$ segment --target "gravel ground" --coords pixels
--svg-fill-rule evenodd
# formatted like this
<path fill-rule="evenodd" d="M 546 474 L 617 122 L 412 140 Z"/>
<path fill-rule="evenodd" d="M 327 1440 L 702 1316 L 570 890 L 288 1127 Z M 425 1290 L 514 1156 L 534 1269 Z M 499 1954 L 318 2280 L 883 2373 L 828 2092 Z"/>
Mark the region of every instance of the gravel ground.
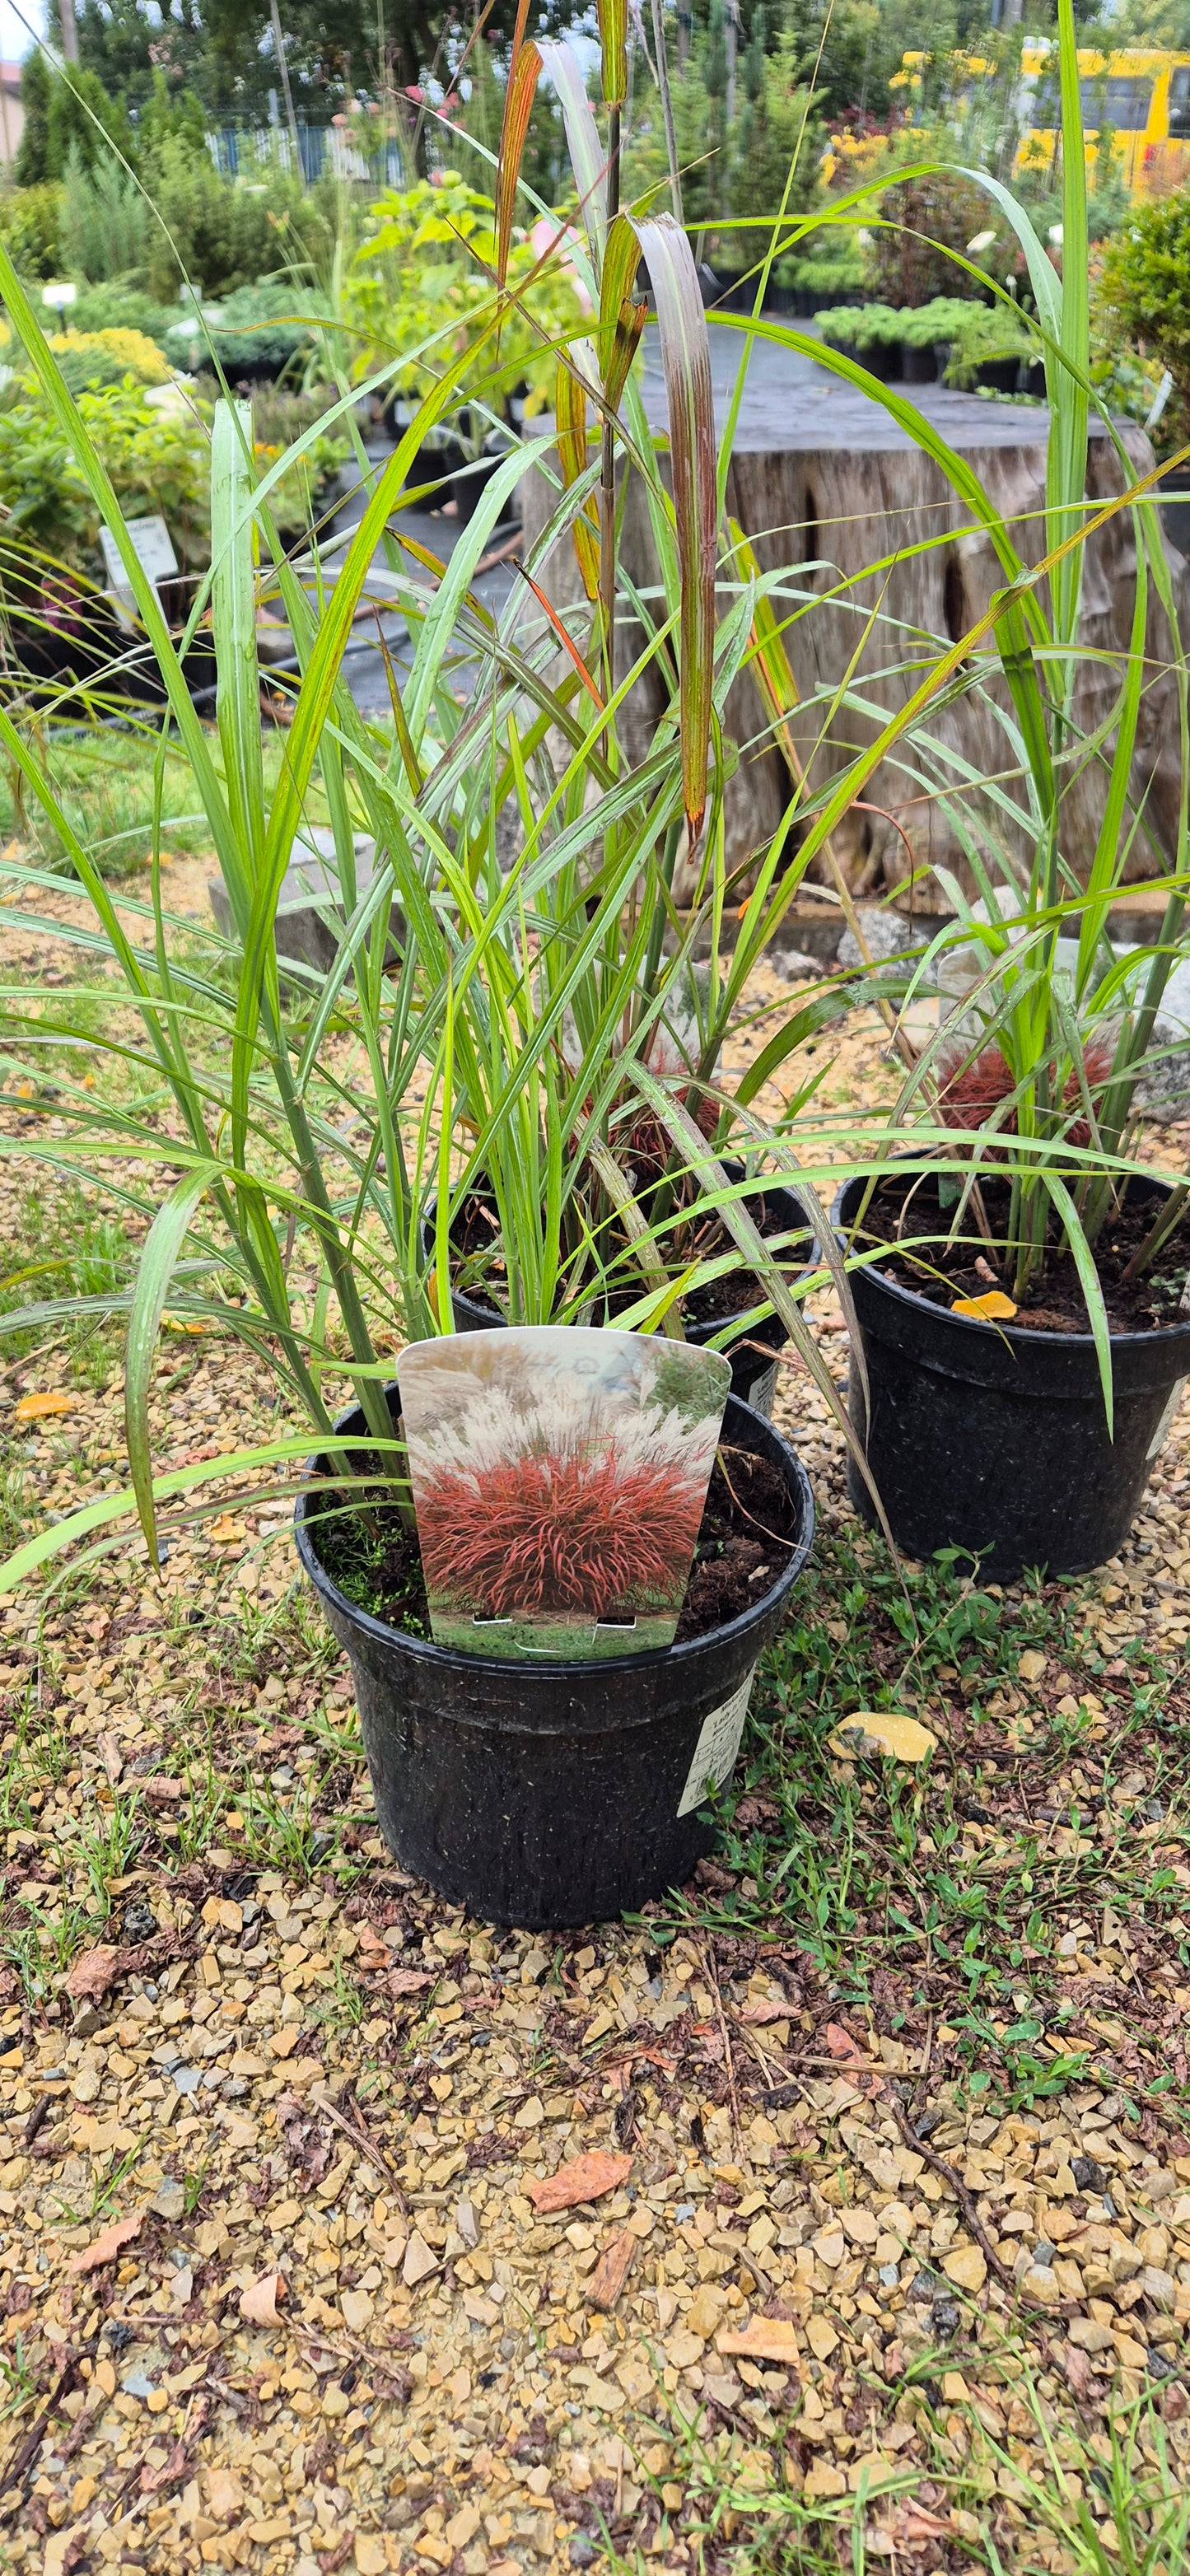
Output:
<path fill-rule="evenodd" d="M 347 1669 L 304 1590 L 280 1512 L 239 1486 L 218 1518 L 176 1539 L 161 1577 L 132 1549 L 94 1564 L 49 1600 L 8 1603 L 0 1627 L 5 1816 L 0 1941 L 0 2564 L 62 2576 L 80 2568 L 250 2569 L 263 2576 L 435 2568 L 456 2576 L 535 2576 L 611 2560 L 666 2568 L 1179 2570 L 1186 2562 L 1190 2260 L 1190 1859 L 1185 1818 L 1190 1406 L 1181 1409 L 1130 1546 L 1092 1581 L 984 1590 L 958 1572 L 894 1568 L 846 1505 L 838 1434 L 803 1372 L 784 1370 L 778 1409 L 812 1472 L 821 1516 L 815 1558 L 763 1672 L 716 1859 L 637 1922 L 536 1939 L 471 1921 L 395 1870 L 375 1830 Z M 0 1515 L 5 1539 L 121 1476 L 119 1350 L 104 1340 L 18 1353 L 0 1376 Z M 220 1454 L 276 1420 L 241 1353 L 210 1335 L 171 1336 L 156 1408 L 161 1464 Z M 68 1240 L 93 1261 L 121 1257 L 119 1190 L 62 1195 L 10 1160 L 0 1210 L 5 1248 Z M 831 1749 L 839 1718 L 882 1704 L 909 1709 L 940 1739 L 925 1770 Z M 862 1019 L 839 1044 L 834 1093 L 869 1100 L 892 1080 L 878 1027 Z M 24 930 L 0 934 L 9 973 L 54 966 Z M 814 1321 L 837 1377 L 846 1366 L 837 1310 L 821 1296 Z M 32 1122 L 11 1097 L 4 1123 L 20 1139 Z"/>

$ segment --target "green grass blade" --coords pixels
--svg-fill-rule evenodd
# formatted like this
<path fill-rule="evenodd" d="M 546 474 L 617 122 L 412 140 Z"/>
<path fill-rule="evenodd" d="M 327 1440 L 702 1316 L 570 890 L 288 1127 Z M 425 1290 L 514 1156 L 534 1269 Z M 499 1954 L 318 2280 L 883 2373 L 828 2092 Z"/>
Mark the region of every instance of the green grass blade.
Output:
<path fill-rule="evenodd" d="M 172 1278 L 197 1205 L 220 1174 L 220 1165 L 214 1163 L 192 1169 L 175 1185 L 154 1219 L 143 1249 L 126 1334 L 125 1357 L 125 1433 L 134 1495 L 152 1563 L 158 1566 L 158 1548 L 154 1500 L 148 1408 L 149 1393 L 162 1317 Z"/>
<path fill-rule="evenodd" d="M 706 803 L 715 640 L 715 584 L 717 537 L 716 456 L 710 354 L 701 288 L 688 238 L 669 214 L 634 221 L 634 229 L 648 268 L 655 298 L 667 394 L 676 535 L 680 567 L 680 715 L 683 794 L 692 851 L 700 836 Z"/>

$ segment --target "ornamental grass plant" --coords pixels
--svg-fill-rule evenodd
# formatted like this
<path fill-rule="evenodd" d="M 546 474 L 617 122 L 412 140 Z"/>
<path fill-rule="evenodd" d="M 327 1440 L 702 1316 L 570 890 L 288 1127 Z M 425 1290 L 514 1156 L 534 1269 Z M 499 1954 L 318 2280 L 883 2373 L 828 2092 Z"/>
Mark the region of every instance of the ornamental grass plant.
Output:
<path fill-rule="evenodd" d="M 403 539 L 399 509 L 418 452 L 451 407 L 456 320 L 375 367 L 262 473 L 245 411 L 224 395 L 210 436 L 211 560 L 179 651 L 138 561 L 102 456 L 2 249 L 0 277 L 10 316 L 92 509 L 114 533 L 228 896 L 235 935 L 178 944 L 155 857 L 148 900 L 119 912 L 10 715 L 0 713 L 7 756 L 47 815 L 94 907 L 85 940 L 116 972 L 137 1037 L 113 1026 L 102 1048 L 154 1077 L 134 1102 L 66 1081 L 38 1153 L 70 1174 L 117 1156 L 143 1176 L 132 1200 L 148 1230 L 127 1312 L 126 1413 L 133 1491 L 152 1547 L 159 1508 L 193 1510 L 212 1462 L 154 1479 L 149 1399 L 164 1308 L 244 1339 L 310 1429 L 240 1457 L 242 1472 L 284 1474 L 310 1442 L 336 1455 L 326 1379 L 349 1383 L 364 1411 L 371 1456 L 400 1472 L 385 1384 L 399 1344 L 450 1329 L 456 1223 L 481 1208 L 499 1245 L 510 1321 L 594 1321 L 681 1337 L 683 1303 L 708 1279 L 747 1270 L 837 1413 L 837 1391 L 750 1207 L 775 1169 L 793 1176 L 846 1297 L 818 1188 L 907 1152 L 953 1187 L 952 1237 L 973 1220 L 991 1240 L 981 1193 L 992 1165 L 1010 1187 L 1000 1255 L 1023 1286 L 1064 1241 L 1075 1257 L 1110 1388 L 1110 1338 L 1093 1262 L 1096 1231 L 1135 1163 L 1131 1105 L 1181 931 L 1186 882 L 1186 687 L 1170 580 L 1151 500 L 1131 484 L 1096 513 L 1084 502 L 1088 406 L 1084 181 L 1070 153 L 1063 280 L 1002 183 L 971 173 L 1029 260 L 1051 395 L 1043 556 L 1027 564 L 973 467 L 911 403 L 842 354 L 761 315 L 773 261 L 855 221 L 871 187 L 762 228 L 754 314 L 719 317 L 740 339 L 740 368 L 716 439 L 706 323 L 690 243 L 671 215 L 619 206 L 619 121 L 626 88 L 626 21 L 609 11 L 603 29 L 604 142 L 573 55 L 517 38 L 484 262 L 487 291 L 468 314 L 468 385 L 502 385 L 513 328 L 550 338 L 529 291 L 560 260 L 585 291 L 585 328 L 553 330 L 557 465 L 539 442 L 500 461 L 446 565 Z M 790 566 L 767 573 L 723 506 L 750 353 L 764 338 L 805 352 L 882 405 L 940 470 L 1003 567 L 1003 590 L 962 639 L 916 639 L 920 671 L 897 713 L 877 725 L 859 669 L 811 715 L 821 730 L 862 715 L 869 739 L 822 785 L 794 748 L 786 625 L 815 607 Z M 830 835 L 884 757 L 910 762 L 953 817 L 989 920 L 957 880 L 950 889 L 962 929 L 989 952 L 965 1005 L 1012 1078 L 978 1129 L 947 1118 L 956 1069 L 940 1038 L 918 1054 L 878 993 L 909 1065 L 895 1120 L 861 1147 L 812 1105 L 821 1074 L 800 1056 L 855 994 L 837 983 L 795 1002 L 730 1088 L 719 1080 L 725 1042 L 747 1017 L 749 981 L 812 868 L 856 917 Z M 1150 828 L 1132 782 L 1150 584 L 1169 615 L 1183 737 L 1182 799 L 1165 926 L 1133 1003 L 1134 968 L 1106 961 L 1103 925 L 1133 842 Z M 416 363 L 429 380 L 332 577 L 313 538 L 304 569 L 288 558 L 276 527 L 275 492 L 312 443 Z M 1088 741 L 1071 718 L 1087 533 L 1122 509 L 1132 514 L 1139 563 L 1133 640 L 1110 716 Z M 757 691 L 758 732 L 787 758 L 789 804 L 739 887 L 725 867 L 726 700 L 742 674 Z M 344 924 L 332 968 L 279 974 L 272 935 L 280 887 L 316 796 L 331 818 Z M 513 262 L 519 157 L 535 86 L 547 67 L 561 100 L 584 234 L 554 223 L 527 276 Z M 366 723 L 346 688 L 343 656 L 380 547 L 411 646 L 391 678 L 391 725 Z M 551 515 L 508 610 L 492 615 L 473 579 L 525 465 L 554 479 Z M 277 783 L 265 791 L 255 617 L 263 591 L 280 600 L 300 665 Z M 936 709 L 976 688 L 1001 709 L 1004 775 L 971 779 L 930 731 Z M 1088 761 L 1106 777 L 1104 822 L 1086 886 L 1062 836 L 1065 787 Z M 617 550 L 627 474 L 641 478 L 661 576 L 652 597 L 636 590 Z M 643 258 L 656 314 L 669 418 L 664 450 L 648 428 L 635 361 L 649 308 L 637 282 Z M 43 1535 L 6 1569 L 10 1581 L 128 1510 L 117 1493 Z M 194 712 L 183 648 L 209 616 L 218 671 L 215 734 Z M 584 605 L 563 618 L 538 576 L 559 534 L 576 547 Z M 7 997 L 12 1062 L 37 1076 L 36 1017 L 18 992 Z M 635 756 L 625 713 L 643 676 L 659 683 L 661 713 Z M 760 1117 L 756 1096 L 778 1074 L 790 1092 L 779 1126 Z M 1076 117 L 1073 21 L 1064 5 L 1061 60 Z M 23 904 L 35 908 L 41 872 L 9 865 Z M 1057 945 L 1069 926 L 1079 933 L 1073 993 Z M 60 1321 L 60 1301 L 25 1309 L 21 1328 Z M 1112 1030 L 1107 1078 L 1086 1050 Z M 375 844 L 371 872 L 357 871 L 356 833 Z"/>

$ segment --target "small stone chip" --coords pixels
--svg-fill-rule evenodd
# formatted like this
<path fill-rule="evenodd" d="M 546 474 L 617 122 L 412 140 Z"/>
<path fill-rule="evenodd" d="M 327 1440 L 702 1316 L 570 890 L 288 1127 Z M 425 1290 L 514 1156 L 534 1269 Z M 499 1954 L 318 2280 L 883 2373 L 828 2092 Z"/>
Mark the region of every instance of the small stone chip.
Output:
<path fill-rule="evenodd" d="M 829 1749 L 841 1758 L 868 1758 L 882 1756 L 907 1762 L 921 1762 L 936 1749 L 937 1737 L 913 1718 L 892 1711 L 866 1712 L 847 1717 L 832 1733 L 828 1740 Z"/>
<path fill-rule="evenodd" d="M 847 2493 L 847 2480 L 843 2473 L 827 2460 L 819 2460 L 812 2465 L 806 2476 L 802 2493 L 810 2499 L 825 2499 L 843 2496 Z"/>
<path fill-rule="evenodd" d="M 800 2361 L 797 2331 L 792 2322 L 754 2316 L 742 2331 L 725 2330 L 716 2337 L 716 2349 L 721 2355 L 767 2361 L 797 2370 Z M 812 2319 L 809 2331 L 812 2342 L 813 2327 L 823 2325 L 824 2320 Z M 832 2334 L 832 2346 L 837 2339 Z"/>
<path fill-rule="evenodd" d="M 405 2251 L 402 2269 L 402 2278 L 406 2287 L 414 2287 L 439 2268 L 439 2259 L 416 2229 L 409 2239 Z"/>
<path fill-rule="evenodd" d="M 987 2264 L 982 2250 L 975 2244 L 958 2247 L 943 2257 L 943 2269 L 952 2284 L 971 2293 L 976 2293 L 984 2286 L 987 2276 Z"/>

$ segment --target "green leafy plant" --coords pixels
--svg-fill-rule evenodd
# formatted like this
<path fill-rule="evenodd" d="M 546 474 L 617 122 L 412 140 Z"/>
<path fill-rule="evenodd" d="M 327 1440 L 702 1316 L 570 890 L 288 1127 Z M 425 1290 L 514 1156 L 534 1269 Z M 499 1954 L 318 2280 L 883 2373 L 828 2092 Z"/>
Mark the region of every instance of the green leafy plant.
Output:
<path fill-rule="evenodd" d="M 77 414 L 120 510 L 134 518 L 159 512 L 164 516 L 183 569 L 209 560 L 209 449 L 203 423 L 180 397 L 166 408 L 148 403 L 144 388 L 123 382 L 97 390 L 80 389 Z M 105 576 L 98 535 L 102 512 L 69 436 L 37 397 L 0 406 L 0 501 L 6 506 L 8 536 L 98 580 Z"/>
<path fill-rule="evenodd" d="M 367 228 L 343 283 L 338 317 L 351 342 L 356 379 L 390 367 L 392 388 L 408 400 L 420 398 L 447 373 L 454 384 L 453 416 L 482 393 L 486 413 L 503 411 L 505 393 L 525 382 L 539 405 L 553 390 L 557 340 L 581 329 L 590 310 L 562 245 L 548 258 L 524 235 L 506 249 L 502 273 L 509 293 L 501 324 L 499 372 L 493 375 L 493 349 L 487 324 L 498 249 L 495 202 L 449 169 L 380 198 L 370 208 Z"/>
<path fill-rule="evenodd" d="M 20 274 L 32 280 L 54 278 L 61 264 L 61 235 L 63 215 L 63 191 L 60 183 L 44 180 L 0 193 L 0 234 Z"/>
<path fill-rule="evenodd" d="M 204 329 L 196 318 L 173 318 L 168 337 L 176 362 L 184 355 L 189 363 L 217 364 L 232 383 L 243 375 L 299 376 L 318 345 L 322 325 L 329 318 L 317 293 L 277 277 L 242 286 L 223 299 L 217 318 L 208 313 Z"/>
<path fill-rule="evenodd" d="M 910 318 L 909 309 L 902 310 L 880 302 L 851 306 L 837 306 L 816 314 L 815 319 L 829 342 L 861 348 L 897 345 L 907 336 L 902 324 Z"/>
<path fill-rule="evenodd" d="M 981 366 L 999 362 L 1023 364 L 1040 356 L 1041 344 L 1035 332 L 1031 331 L 1024 316 L 1008 305 L 969 304 L 952 316 L 949 331 L 938 331 L 937 338 L 950 338 L 951 353 L 943 381 L 965 387 L 977 381 Z"/>
<path fill-rule="evenodd" d="M 111 155 L 92 167 L 73 146 L 64 173 L 60 236 L 63 258 L 72 274 L 97 285 L 110 280 L 143 281 L 149 265 L 154 227 L 151 209 L 136 176 Z"/>
<path fill-rule="evenodd" d="M 1161 437 L 1167 451 L 1185 443 L 1190 433 L 1190 190 L 1184 187 L 1164 196 L 1134 203 L 1126 224 L 1103 256 L 1101 303 L 1131 344 L 1173 378 L 1173 391 L 1162 416 Z"/>

